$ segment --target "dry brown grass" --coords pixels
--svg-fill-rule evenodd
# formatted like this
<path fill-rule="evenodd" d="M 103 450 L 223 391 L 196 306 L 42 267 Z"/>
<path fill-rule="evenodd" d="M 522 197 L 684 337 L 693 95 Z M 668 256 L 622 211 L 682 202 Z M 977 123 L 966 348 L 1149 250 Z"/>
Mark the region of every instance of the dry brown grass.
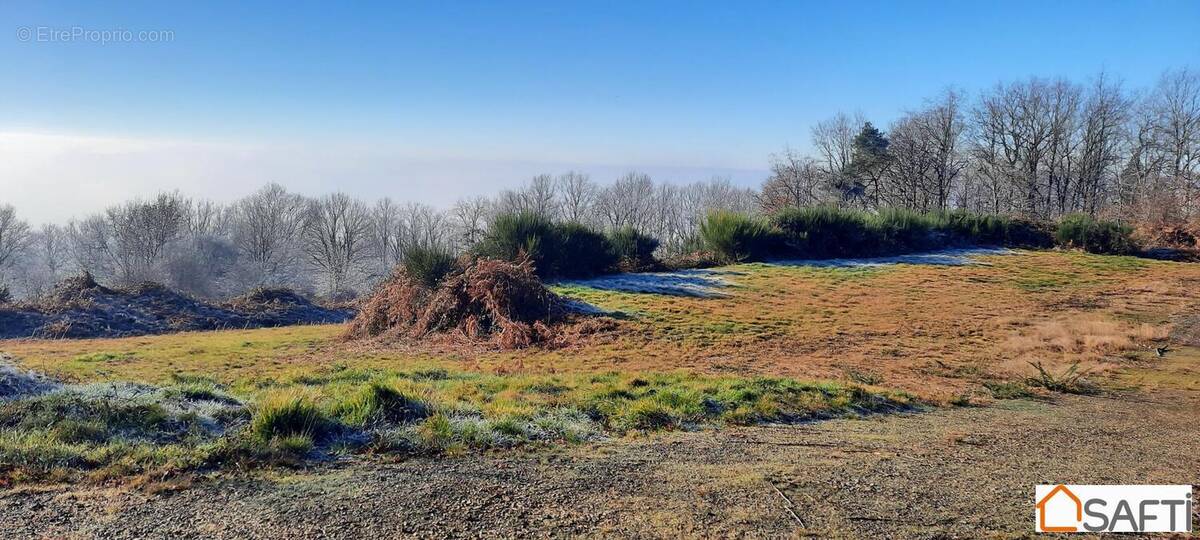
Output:
<path fill-rule="evenodd" d="M 1005 348 L 1011 352 L 1016 359 L 1023 360 L 1031 356 L 1041 357 L 1065 355 L 1077 360 L 1098 360 L 1125 351 L 1146 348 L 1167 338 L 1168 330 L 1165 326 L 1157 326 L 1145 323 L 1135 324 L 1086 316 L 1074 319 L 1042 321 L 1020 331 L 1005 341 Z"/>

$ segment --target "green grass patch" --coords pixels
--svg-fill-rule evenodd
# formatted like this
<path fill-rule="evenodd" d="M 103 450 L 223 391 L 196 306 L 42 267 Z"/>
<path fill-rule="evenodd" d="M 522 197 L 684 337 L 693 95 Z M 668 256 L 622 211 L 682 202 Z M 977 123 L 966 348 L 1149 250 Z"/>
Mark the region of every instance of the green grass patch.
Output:
<path fill-rule="evenodd" d="M 129 352 L 122 353 L 104 352 L 98 352 L 96 353 L 87 354 L 76 356 L 73 360 L 74 362 L 85 363 L 102 363 L 116 361 L 133 357 L 135 353 Z"/>
<path fill-rule="evenodd" d="M 0 403 L 0 484 L 50 478 L 68 478 L 71 472 L 86 472 L 98 479 L 150 472 L 167 472 L 204 467 L 226 446 L 225 435 L 246 420 L 239 404 L 183 399 L 183 392 L 176 388 L 156 388 L 131 385 L 96 384 L 25 399 Z"/>
<path fill-rule="evenodd" d="M 248 429 L 250 434 L 261 441 L 268 441 L 296 436 L 313 438 L 325 435 L 331 430 L 330 422 L 321 409 L 304 393 L 293 390 L 285 393 L 270 394 L 254 406 L 251 422 Z"/>
<path fill-rule="evenodd" d="M 105 477 L 147 472 L 221 467 L 227 464 L 297 463 L 321 453 L 356 451 L 432 454 L 593 440 L 606 436 L 688 427 L 798 420 L 887 411 L 914 405 L 905 394 L 874 392 L 836 383 L 807 383 L 781 378 L 749 378 L 670 374 L 495 375 L 439 369 L 387 370 L 333 367 L 276 381 L 264 388 L 241 384 L 237 399 L 221 385 L 201 377 L 181 376 L 174 385 L 163 387 L 104 384 L 0 404 L 0 481 L 41 478 L 65 471 L 103 471 Z"/>

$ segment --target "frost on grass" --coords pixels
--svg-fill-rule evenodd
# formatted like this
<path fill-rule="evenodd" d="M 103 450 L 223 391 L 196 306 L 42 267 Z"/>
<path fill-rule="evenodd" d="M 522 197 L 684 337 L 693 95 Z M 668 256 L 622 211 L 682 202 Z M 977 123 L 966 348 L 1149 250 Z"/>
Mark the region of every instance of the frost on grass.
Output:
<path fill-rule="evenodd" d="M 740 275 L 736 272 L 727 270 L 700 269 L 669 272 L 616 274 L 588 279 L 560 281 L 560 285 L 579 286 L 608 291 L 700 298 L 721 298 L 729 296 L 723 290 L 731 285 L 726 277 Z M 854 268 L 887 266 L 900 264 L 952 266 L 981 265 L 986 263 L 977 258 L 982 256 L 1016 254 L 1014 250 L 999 248 L 965 248 L 885 257 L 859 258 L 775 260 L 767 264 L 786 266 L 802 266 L 826 268 Z M 598 308 L 582 302 L 570 307 L 585 313 L 602 311 Z"/>
<path fill-rule="evenodd" d="M 728 296 L 720 290 L 730 285 L 724 276 L 737 274 L 734 272 L 703 269 L 699 270 L 685 270 L 673 272 L 635 273 L 616 274 L 589 279 L 562 281 L 561 285 L 573 285 L 608 291 L 702 298 L 719 298 Z"/>
<path fill-rule="evenodd" d="M 247 421 L 249 416 L 242 403 L 215 388 L 189 382 L 165 387 L 157 387 L 131 383 L 101 383 L 78 385 L 60 385 L 49 391 L 0 402 L 0 486 L 42 478 L 64 478 L 65 471 L 88 471 L 96 479 L 155 471 L 164 472 L 198 468 L 207 465 L 229 443 L 227 435 L 237 432 Z"/>
<path fill-rule="evenodd" d="M 247 395 L 245 405 L 209 379 L 179 375 L 167 386 L 115 382 L 70 385 L 34 396 L 0 402 L 0 465 L 0 485 L 84 471 L 98 478 L 222 467 L 227 464 L 297 464 L 356 451 L 431 454 L 589 441 L 630 432 L 718 425 L 802 420 L 894 410 L 909 404 L 907 396 L 876 393 L 831 383 L 805 383 L 788 379 L 720 377 L 680 374 L 498 375 L 440 370 L 396 371 L 336 367 L 314 374 L 300 375 Z"/>
<path fill-rule="evenodd" d="M 21 369 L 10 364 L 4 356 L 0 355 L 0 401 L 10 400 L 39 395 L 61 388 L 62 385 L 38 373 Z"/>

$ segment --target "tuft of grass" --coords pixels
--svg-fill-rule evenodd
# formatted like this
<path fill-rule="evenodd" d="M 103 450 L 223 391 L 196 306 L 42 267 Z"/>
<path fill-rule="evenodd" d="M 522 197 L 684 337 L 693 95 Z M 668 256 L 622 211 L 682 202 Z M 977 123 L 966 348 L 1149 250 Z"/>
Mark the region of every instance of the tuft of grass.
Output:
<path fill-rule="evenodd" d="M 344 400 L 335 404 L 331 411 L 333 415 L 350 425 L 361 427 L 385 422 L 406 423 L 423 419 L 429 416 L 431 408 L 427 401 L 410 389 L 400 389 L 383 381 L 373 380 Z"/>
<path fill-rule="evenodd" d="M 431 416 L 421 423 L 416 432 L 420 441 L 424 444 L 426 448 L 444 450 L 452 447 L 456 441 L 455 432 L 449 418 L 442 414 L 436 414 Z"/>
<path fill-rule="evenodd" d="M 84 471 L 96 478 L 115 478 L 152 470 L 180 471 L 206 467 L 296 465 L 316 453 L 365 451 L 433 454 L 593 440 L 602 436 L 694 426 L 801 420 L 888 410 L 913 403 L 905 394 L 874 392 L 834 383 L 808 383 L 773 377 L 748 378 L 677 373 L 584 373 L 549 375 L 504 375 L 431 368 L 406 370 L 352 367 L 340 363 L 286 377 L 272 377 L 269 384 L 240 383 L 228 388 L 204 376 L 176 374 L 162 387 L 115 384 L 87 385 L 77 393 L 63 392 L 0 404 L 0 462 L 16 465 L 0 476 L 0 481 L 77 474 Z"/>
<path fill-rule="evenodd" d="M 875 386 L 883 383 L 883 378 L 881 374 L 866 370 L 860 370 L 851 368 L 845 370 L 846 377 L 851 381 L 858 384 Z"/>
<path fill-rule="evenodd" d="M 991 381 L 985 381 L 983 384 L 991 393 L 994 398 L 1000 400 L 1029 398 L 1033 395 L 1025 384 L 1017 381 L 1001 381 L 997 382 Z"/>
<path fill-rule="evenodd" d="M 80 355 L 74 358 L 74 362 L 89 363 L 101 363 L 110 362 L 127 358 L 132 357 L 133 353 L 127 353 L 121 354 L 109 352 L 98 352 L 96 353 Z"/>
<path fill-rule="evenodd" d="M 273 437 L 270 441 L 268 446 L 269 450 L 285 455 L 296 456 L 303 456 L 311 452 L 315 445 L 315 442 L 312 436 L 308 434 L 292 434 L 290 435 Z"/>
<path fill-rule="evenodd" d="M 1088 370 L 1079 370 L 1079 363 L 1074 363 L 1061 373 L 1055 374 L 1038 362 L 1028 362 L 1037 371 L 1036 375 L 1028 379 L 1028 385 L 1041 387 L 1054 392 L 1076 394 L 1094 394 L 1099 393 L 1099 387 L 1087 378 Z"/>
<path fill-rule="evenodd" d="M 209 378 L 190 375 L 175 374 L 171 377 L 174 384 L 163 389 L 166 397 L 175 397 L 195 401 L 208 401 L 232 404 L 237 404 L 241 402 L 229 394 L 226 387 Z"/>
<path fill-rule="evenodd" d="M 261 442 L 268 442 L 274 439 L 295 436 L 305 436 L 316 439 L 330 431 L 331 427 L 328 420 L 318 406 L 306 395 L 293 391 L 269 395 L 254 406 L 248 431 L 251 435 Z"/>
<path fill-rule="evenodd" d="M 654 430 L 670 428 L 678 425 L 680 418 L 675 409 L 663 403 L 653 400 L 637 400 L 625 409 L 621 415 L 618 425 L 631 429 L 642 430 Z"/>

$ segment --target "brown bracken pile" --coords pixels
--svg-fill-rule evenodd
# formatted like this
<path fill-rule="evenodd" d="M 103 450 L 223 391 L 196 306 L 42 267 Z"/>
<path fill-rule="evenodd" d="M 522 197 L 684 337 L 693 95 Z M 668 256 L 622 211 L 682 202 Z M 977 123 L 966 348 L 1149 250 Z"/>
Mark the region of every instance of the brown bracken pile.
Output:
<path fill-rule="evenodd" d="M 482 258 L 464 264 L 463 268 L 448 275 L 435 287 L 428 287 L 399 269 L 365 303 L 345 334 L 346 339 L 359 339 L 379 336 L 403 339 L 418 339 L 437 334 L 462 336 L 472 341 L 489 343 L 504 349 L 517 349 L 536 344 L 559 345 L 576 337 L 607 327 L 595 319 L 582 320 L 569 312 L 565 303 L 541 283 L 528 260 L 518 263 Z"/>

